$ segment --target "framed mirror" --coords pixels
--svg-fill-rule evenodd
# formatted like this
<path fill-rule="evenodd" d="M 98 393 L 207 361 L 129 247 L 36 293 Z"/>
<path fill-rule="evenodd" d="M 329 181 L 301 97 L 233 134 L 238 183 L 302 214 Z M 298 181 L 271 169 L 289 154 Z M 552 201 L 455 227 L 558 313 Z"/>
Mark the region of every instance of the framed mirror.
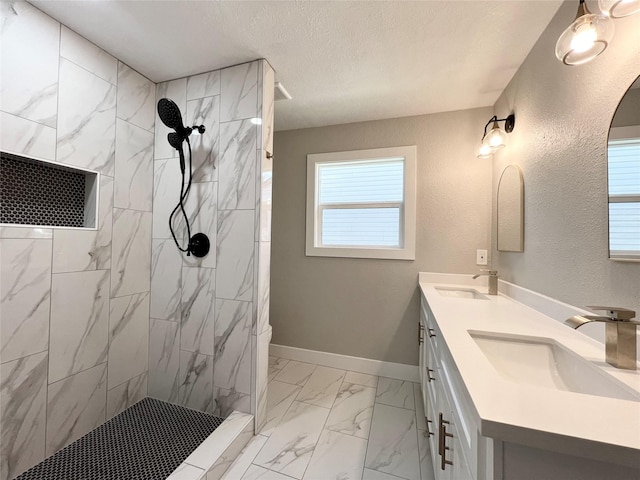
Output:
<path fill-rule="evenodd" d="M 497 247 L 498 251 L 509 252 L 524 252 L 524 184 L 522 172 L 519 166 L 515 165 L 508 165 L 503 171 L 498 185 L 497 200 Z"/>
<path fill-rule="evenodd" d="M 640 261 L 640 77 L 638 77 L 622 98 L 613 117 L 609 132 L 608 143 L 608 169 L 609 229 L 609 257 L 615 260 Z"/>

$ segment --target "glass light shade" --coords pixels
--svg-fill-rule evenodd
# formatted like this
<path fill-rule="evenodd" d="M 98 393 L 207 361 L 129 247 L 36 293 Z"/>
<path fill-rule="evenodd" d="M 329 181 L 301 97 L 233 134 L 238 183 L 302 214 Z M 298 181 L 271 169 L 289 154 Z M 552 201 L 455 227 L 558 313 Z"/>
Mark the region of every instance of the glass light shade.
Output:
<path fill-rule="evenodd" d="M 477 149 L 477 158 L 483 159 L 487 159 L 492 157 L 493 153 L 491 149 L 488 145 L 483 142 L 482 142 Z"/>
<path fill-rule="evenodd" d="M 604 14 L 614 18 L 619 18 L 631 15 L 640 12 L 640 0 L 599 0 L 598 4 L 600 9 Z"/>
<path fill-rule="evenodd" d="M 506 146 L 507 135 L 505 131 L 500 128 L 496 122 L 495 122 L 492 129 L 488 132 L 483 141 L 483 144 L 488 146 L 491 150 L 493 152 Z"/>
<path fill-rule="evenodd" d="M 614 34 L 614 29 L 613 20 L 607 16 L 589 13 L 582 3 L 578 12 L 585 11 L 584 15 L 579 15 L 576 19 L 560 36 L 556 45 L 556 57 L 566 65 L 578 65 L 583 64 L 591 60 L 600 54 L 606 49 Z"/>

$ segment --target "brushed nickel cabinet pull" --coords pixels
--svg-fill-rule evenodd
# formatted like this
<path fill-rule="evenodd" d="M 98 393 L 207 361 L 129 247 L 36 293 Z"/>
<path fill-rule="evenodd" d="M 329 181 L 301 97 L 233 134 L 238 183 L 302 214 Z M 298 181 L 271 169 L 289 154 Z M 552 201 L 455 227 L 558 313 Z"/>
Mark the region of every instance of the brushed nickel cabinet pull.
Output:
<path fill-rule="evenodd" d="M 436 336 L 435 331 L 433 328 L 428 328 L 428 334 L 430 338 L 432 338 Z"/>
<path fill-rule="evenodd" d="M 431 432 L 429 426 L 429 424 L 433 423 L 432 421 L 428 419 L 429 418 L 425 416 L 426 424 L 427 436 L 429 437 L 435 434 Z"/>
<path fill-rule="evenodd" d="M 445 470 L 446 465 L 453 465 L 452 461 L 446 459 L 446 452 L 451 449 L 446 445 L 446 438 L 448 437 L 453 438 L 453 434 L 446 431 L 446 425 L 450 424 L 450 422 L 443 419 L 442 413 L 439 413 L 439 453 L 441 457 L 441 470 Z"/>
<path fill-rule="evenodd" d="M 433 369 L 427 368 L 428 376 L 428 382 L 434 381 L 437 379 L 434 377 L 432 377 L 432 373 L 435 371 Z"/>
<path fill-rule="evenodd" d="M 419 345 L 422 345 L 424 341 L 423 333 L 424 329 L 424 327 L 419 321 L 418 326 L 418 341 Z"/>

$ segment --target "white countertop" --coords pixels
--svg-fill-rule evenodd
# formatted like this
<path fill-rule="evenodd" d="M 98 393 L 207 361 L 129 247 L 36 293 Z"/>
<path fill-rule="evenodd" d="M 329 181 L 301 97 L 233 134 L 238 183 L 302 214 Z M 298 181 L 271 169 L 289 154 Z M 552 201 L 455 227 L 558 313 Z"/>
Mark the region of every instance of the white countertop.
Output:
<path fill-rule="evenodd" d="M 421 274 L 420 289 L 426 298 L 472 403 L 481 435 L 506 441 L 640 468 L 640 402 L 628 401 L 535 387 L 509 381 L 498 373 L 469 334 L 469 330 L 551 338 L 604 370 L 628 386 L 640 393 L 640 371 L 620 370 L 604 362 L 604 345 L 531 308 L 504 295 L 487 296 L 488 301 L 441 296 L 433 287 L 442 285 L 475 288 L 479 293 L 487 294 L 486 282 L 470 283 L 471 276 L 442 275 L 443 282 L 436 281 L 433 274 Z"/>

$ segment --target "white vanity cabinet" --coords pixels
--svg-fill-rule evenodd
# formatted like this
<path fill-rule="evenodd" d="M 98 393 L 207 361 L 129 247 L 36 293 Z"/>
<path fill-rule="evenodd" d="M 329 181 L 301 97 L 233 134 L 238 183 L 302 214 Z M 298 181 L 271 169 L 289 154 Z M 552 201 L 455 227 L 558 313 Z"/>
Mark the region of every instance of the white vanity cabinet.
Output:
<path fill-rule="evenodd" d="M 469 458 L 476 458 L 471 453 L 472 444 L 469 420 L 463 419 L 462 402 L 457 397 L 454 389 L 451 385 L 451 369 L 447 356 L 443 354 L 443 346 L 439 344 L 439 332 L 426 302 L 423 297 L 419 329 L 421 390 L 429 436 L 429 443 L 436 480 L 469 480 L 476 478 L 471 472 Z"/>
<path fill-rule="evenodd" d="M 419 325 L 419 364 L 422 396 L 429 435 L 429 444 L 435 480 L 640 480 L 640 448 L 634 446 L 640 438 L 640 402 L 618 400 L 614 403 L 608 398 L 533 388 L 502 380 L 492 371 L 469 335 L 469 330 L 488 331 L 523 331 L 528 335 L 537 335 L 544 320 L 542 316 L 503 296 L 482 300 L 472 300 L 444 297 L 436 291 L 437 285 L 421 283 L 421 309 Z M 623 438 L 631 447 L 617 447 L 593 435 L 593 429 L 601 436 L 611 433 Z M 594 412 L 608 416 L 611 427 L 602 428 L 606 421 L 593 422 Z M 554 330 L 555 322 L 551 320 L 545 327 L 560 337 L 566 333 L 563 329 Z M 535 318 L 530 327 L 524 321 L 531 317 Z M 556 401 L 550 405 L 548 398 L 553 395 Z M 618 415 L 619 409 L 628 413 L 623 417 Z M 598 408 L 608 404 L 616 408 Z M 568 435 L 567 431 L 585 433 Z M 469 289 L 464 283 L 459 289 Z M 594 407 L 584 407 L 591 401 Z M 584 413 L 576 415 L 581 408 Z"/>

